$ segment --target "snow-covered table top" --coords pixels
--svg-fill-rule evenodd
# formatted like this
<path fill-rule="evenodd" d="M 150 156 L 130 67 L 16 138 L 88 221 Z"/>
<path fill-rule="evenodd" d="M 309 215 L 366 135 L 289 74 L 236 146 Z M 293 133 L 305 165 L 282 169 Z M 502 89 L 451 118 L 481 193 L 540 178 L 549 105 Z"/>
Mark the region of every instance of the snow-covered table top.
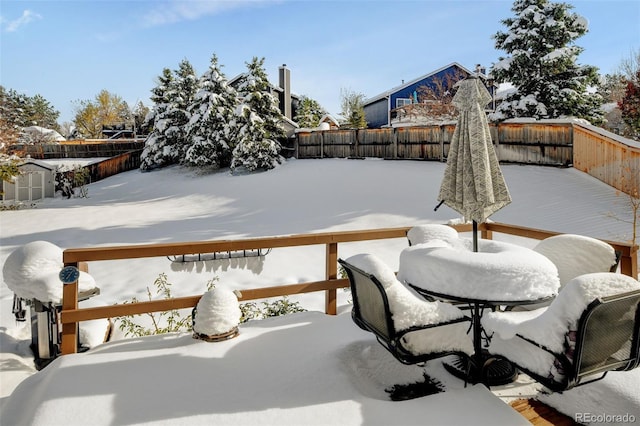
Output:
<path fill-rule="evenodd" d="M 527 248 L 508 243 L 490 240 L 478 240 L 478 252 L 473 252 L 471 240 L 460 238 L 457 242 L 434 240 L 409 247 L 402 251 L 400 257 L 398 277 L 400 281 L 428 291 L 467 300 L 522 303 L 537 301 L 557 295 L 560 285 L 557 269 L 551 261 L 542 255 Z"/>

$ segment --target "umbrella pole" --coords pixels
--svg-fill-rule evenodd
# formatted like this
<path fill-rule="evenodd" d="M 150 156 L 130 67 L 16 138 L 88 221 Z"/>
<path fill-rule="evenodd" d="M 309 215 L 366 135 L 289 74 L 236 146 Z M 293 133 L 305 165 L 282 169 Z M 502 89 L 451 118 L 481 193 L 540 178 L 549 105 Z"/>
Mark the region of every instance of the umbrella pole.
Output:
<path fill-rule="evenodd" d="M 478 252 L 478 223 L 474 220 L 472 220 L 472 224 L 473 244 L 473 252 Z"/>

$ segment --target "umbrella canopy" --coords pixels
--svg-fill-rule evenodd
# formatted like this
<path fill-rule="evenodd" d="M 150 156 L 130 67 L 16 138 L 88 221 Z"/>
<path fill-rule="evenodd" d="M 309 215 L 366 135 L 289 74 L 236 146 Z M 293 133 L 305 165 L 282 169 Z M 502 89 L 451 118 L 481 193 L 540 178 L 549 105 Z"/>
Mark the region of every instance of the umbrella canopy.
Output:
<path fill-rule="evenodd" d="M 440 201 L 463 215 L 466 220 L 471 220 L 475 223 L 484 221 L 491 215 L 511 202 L 511 198 L 499 165 L 492 141 L 484 107 L 491 101 L 491 96 L 480 79 L 476 77 L 471 77 L 462 81 L 452 101 L 459 112 L 459 118 L 452 138 L 446 167 L 438 199 Z"/>

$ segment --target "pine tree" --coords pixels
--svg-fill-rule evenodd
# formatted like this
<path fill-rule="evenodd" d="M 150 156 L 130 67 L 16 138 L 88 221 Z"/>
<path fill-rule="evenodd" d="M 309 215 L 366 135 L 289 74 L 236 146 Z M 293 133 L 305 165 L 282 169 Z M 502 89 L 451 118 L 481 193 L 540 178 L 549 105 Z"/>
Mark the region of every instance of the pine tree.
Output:
<path fill-rule="evenodd" d="M 166 113 L 172 101 L 170 97 L 170 90 L 173 85 L 174 78 L 173 73 L 170 69 L 164 68 L 161 76 L 158 77 L 158 83 L 156 87 L 151 90 L 152 94 L 150 98 L 154 105 L 150 113 L 146 116 L 144 126 L 153 129 L 145 141 L 145 146 L 141 155 L 141 164 L 140 168 L 143 170 L 149 170 L 171 164 L 170 156 L 166 155 L 170 150 L 165 133 L 168 121 Z"/>
<path fill-rule="evenodd" d="M 283 117 L 277 106 L 277 100 L 269 91 L 269 85 L 264 67 L 264 58 L 260 59 L 254 57 L 251 63 L 247 63 L 248 72 L 243 78 L 239 86 L 238 91 L 243 99 L 243 103 L 238 109 L 238 115 L 240 126 L 238 133 L 238 143 L 233 152 L 232 169 L 243 166 L 250 171 L 258 169 L 271 169 L 283 161 L 280 154 L 281 146 L 278 140 L 285 136 L 282 124 Z"/>
<path fill-rule="evenodd" d="M 618 107 L 620 108 L 624 122 L 628 125 L 631 130 L 631 134 L 630 136 L 637 140 L 640 140 L 640 68 L 636 73 L 635 78 L 627 81 L 625 92 L 622 98 L 618 103 Z"/>
<path fill-rule="evenodd" d="M 4 145 L 8 146 L 18 142 L 22 128 L 36 125 L 42 127 L 58 131 L 60 127 L 57 122 L 60 113 L 52 107 L 50 103 L 42 96 L 37 94 L 32 97 L 27 96 L 12 89 L 6 89 L 0 85 L 0 146 Z"/>
<path fill-rule="evenodd" d="M 22 113 L 23 101 L 26 102 L 26 96 L 19 94 L 13 89 L 6 89 L 0 84 L 0 148 L 5 148 L 18 142 L 19 135 L 22 127 L 25 127 L 25 121 Z"/>
<path fill-rule="evenodd" d="M 217 168 L 230 166 L 237 133 L 236 126 L 235 108 L 237 95 L 234 89 L 229 85 L 225 76 L 221 71 L 217 56 L 213 54 L 209 68 L 198 81 L 198 90 L 189 111 L 191 115 L 187 137 L 189 146 L 186 151 L 183 163 L 190 166 L 202 167 L 207 166 Z"/>
<path fill-rule="evenodd" d="M 254 171 L 259 169 L 268 170 L 273 168 L 283 161 L 280 152 L 280 144 L 276 141 L 265 137 L 266 133 L 264 120 L 260 117 L 247 105 L 244 104 L 239 107 L 240 122 L 242 123 L 238 133 L 239 141 L 233 152 L 233 157 L 231 167 L 232 171 L 242 166 L 249 171 Z"/>
<path fill-rule="evenodd" d="M 172 163 L 180 162 L 185 155 L 188 148 L 187 137 L 187 126 L 190 120 L 189 108 L 193 102 L 197 88 L 198 80 L 193 67 L 188 60 L 185 59 L 180 62 L 179 67 L 174 73 L 174 80 L 170 87 L 168 95 L 171 100 L 166 112 L 166 116 L 168 121 L 165 133 L 167 140 L 167 145 L 171 147 L 170 154 L 170 159 Z"/>
<path fill-rule="evenodd" d="M 153 111 L 146 117 L 145 124 L 153 124 L 153 130 L 145 142 L 145 147 L 141 156 L 141 170 L 149 170 L 177 163 L 183 158 L 188 147 L 186 135 L 190 116 L 188 110 L 193 100 L 197 87 L 197 80 L 194 69 L 186 59 L 179 64 L 178 70 L 172 71 L 165 68 L 161 77 L 158 78 L 158 86 L 152 90 L 152 95 L 151 99 L 154 103 Z"/>
<path fill-rule="evenodd" d="M 499 120 L 513 117 L 558 118 L 571 116 L 586 119 L 597 125 L 602 121 L 601 96 L 587 93 L 588 87 L 598 85 L 597 67 L 576 65 L 577 56 L 584 50 L 573 43 L 588 31 L 586 20 L 580 16 L 571 12 L 572 6 L 565 3 L 553 3 L 546 0 L 516 0 L 511 10 L 515 13 L 515 17 L 500 21 L 508 28 L 506 32 L 499 32 L 494 35 L 496 49 L 506 51 L 511 56 L 499 58 L 499 62 L 493 65 L 491 73 L 498 83 L 509 82 L 517 89 L 500 104 L 492 118 Z"/>
<path fill-rule="evenodd" d="M 317 101 L 305 96 L 301 96 L 294 120 L 301 128 L 314 128 L 318 126 L 321 118 L 328 113 Z"/>
<path fill-rule="evenodd" d="M 59 126 L 57 122 L 60 113 L 42 96 L 37 94 L 29 99 L 27 110 L 28 120 L 38 126 L 54 130 L 59 130 Z"/>

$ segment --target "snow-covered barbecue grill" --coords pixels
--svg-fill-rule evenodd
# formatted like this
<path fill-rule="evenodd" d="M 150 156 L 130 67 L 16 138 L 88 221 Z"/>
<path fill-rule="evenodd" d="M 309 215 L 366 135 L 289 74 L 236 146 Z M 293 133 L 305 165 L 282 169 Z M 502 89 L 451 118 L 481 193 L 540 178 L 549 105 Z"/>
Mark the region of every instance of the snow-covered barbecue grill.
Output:
<path fill-rule="evenodd" d="M 35 241 L 20 247 L 10 254 L 3 267 L 3 277 L 6 284 L 14 293 L 13 312 L 17 321 L 26 321 L 26 304 L 30 309 L 31 333 L 31 348 L 34 354 L 36 369 L 42 369 L 58 356 L 60 352 L 60 325 L 59 316 L 61 308 L 63 281 L 73 278 L 73 282 L 78 279 L 79 289 L 78 301 L 86 300 L 100 293 L 93 278 L 87 273 L 69 268 L 63 268 L 62 257 L 62 249 L 47 241 Z M 78 345 L 78 351 L 86 349 L 79 340 Z"/>

